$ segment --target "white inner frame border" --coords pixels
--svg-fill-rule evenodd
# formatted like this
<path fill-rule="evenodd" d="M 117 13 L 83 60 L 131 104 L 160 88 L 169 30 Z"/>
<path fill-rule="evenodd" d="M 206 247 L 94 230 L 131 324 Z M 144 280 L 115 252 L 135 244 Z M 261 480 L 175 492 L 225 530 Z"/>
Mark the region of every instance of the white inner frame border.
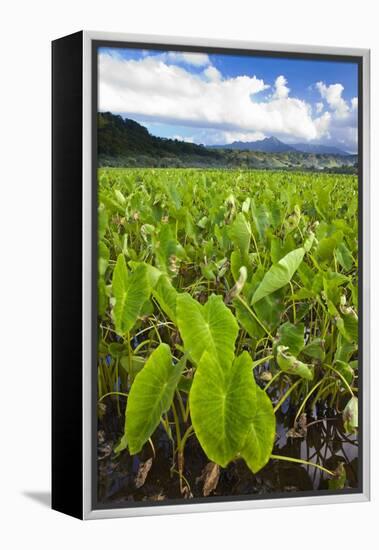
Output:
<path fill-rule="evenodd" d="M 83 519 L 98 519 L 215 511 L 224 511 L 291 506 L 370 501 L 370 50 L 364 49 L 270 43 L 230 40 L 116 33 L 92 31 L 83 31 L 83 229 L 82 240 L 83 250 L 82 309 L 83 393 Z M 215 502 L 139 506 L 127 508 L 92 509 L 92 444 L 91 437 L 92 415 L 92 333 L 92 298 L 91 294 L 92 276 L 92 149 L 92 77 L 91 73 L 92 61 L 92 40 L 101 41 L 130 42 L 174 46 L 208 47 L 270 51 L 303 54 L 324 54 L 362 57 L 363 64 L 362 77 L 363 125 L 362 202 L 363 266 L 362 295 L 363 301 L 362 338 L 360 344 L 362 351 L 362 376 L 363 380 L 362 403 L 364 422 L 360 427 L 362 431 L 363 470 L 362 493 L 334 495 L 304 496 L 285 498 Z"/>

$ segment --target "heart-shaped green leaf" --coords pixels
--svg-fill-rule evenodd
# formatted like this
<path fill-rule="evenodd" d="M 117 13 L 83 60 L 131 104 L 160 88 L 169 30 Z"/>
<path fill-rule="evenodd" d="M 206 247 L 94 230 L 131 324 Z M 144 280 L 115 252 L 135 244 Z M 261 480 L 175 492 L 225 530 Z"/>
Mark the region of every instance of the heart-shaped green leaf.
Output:
<path fill-rule="evenodd" d="M 114 269 L 112 281 L 112 292 L 115 299 L 115 304 L 113 310 L 113 317 L 117 334 L 124 336 L 127 332 L 131 330 L 137 320 L 143 306 L 150 296 L 150 285 L 149 287 L 145 266 L 141 263 L 132 273 L 128 273 L 124 257 L 121 253 L 118 257 L 116 265 Z"/>
<path fill-rule="evenodd" d="M 300 265 L 304 257 L 305 252 L 304 248 L 298 248 L 288 253 L 268 270 L 264 276 L 260 284 L 254 294 L 251 302 L 252 306 L 254 304 L 263 298 L 269 295 L 283 287 L 290 282 L 294 274 Z"/>
<path fill-rule="evenodd" d="M 250 243 L 251 235 L 251 228 L 250 224 L 243 213 L 239 213 L 236 217 L 234 221 L 231 225 L 228 232 L 229 237 L 233 243 L 235 247 L 239 250 L 242 256 L 243 256 L 249 252 Z"/>
<path fill-rule="evenodd" d="M 198 365 L 190 392 L 190 407 L 192 423 L 197 437 L 204 451 L 209 459 L 224 467 L 240 452 L 244 444 L 255 414 L 256 398 L 256 387 L 253 380 L 252 367 L 252 361 L 248 353 L 244 352 L 226 367 L 219 362 L 213 355 L 205 351 Z"/>
<path fill-rule="evenodd" d="M 276 428 L 276 420 L 272 404 L 265 391 L 256 386 L 256 401 L 255 414 L 242 451 L 241 455 L 250 469 L 254 473 L 258 472 L 268 461 L 272 452 L 275 438 Z"/>
<path fill-rule="evenodd" d="M 222 364 L 230 365 L 234 356 L 234 347 L 238 332 L 238 325 L 233 315 L 224 303 L 221 296 L 211 295 L 204 306 L 192 298 L 188 293 L 177 295 L 176 312 L 178 325 L 185 349 L 189 353 L 191 358 L 195 363 L 199 363 L 202 356 L 205 350 L 212 356 Z"/>
<path fill-rule="evenodd" d="M 176 387 L 181 376 L 184 365 L 182 361 L 173 366 L 169 345 L 161 343 L 150 356 L 142 370 L 137 375 L 129 393 L 125 416 L 125 434 L 130 454 L 138 453 L 157 427 L 163 413 L 167 411 L 171 405 Z"/>

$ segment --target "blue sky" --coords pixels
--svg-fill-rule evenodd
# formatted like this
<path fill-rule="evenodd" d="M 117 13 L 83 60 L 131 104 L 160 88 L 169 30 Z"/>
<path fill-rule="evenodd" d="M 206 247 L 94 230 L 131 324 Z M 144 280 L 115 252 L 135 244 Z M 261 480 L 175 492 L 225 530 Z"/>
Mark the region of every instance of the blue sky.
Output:
<path fill-rule="evenodd" d="M 245 141 L 255 141 L 272 135 L 288 143 L 305 142 L 338 146 L 351 152 L 357 152 L 357 115 L 358 73 L 356 64 L 343 62 L 277 58 L 241 55 L 226 55 L 123 48 L 100 48 L 99 53 L 99 110 L 112 112 L 134 119 L 148 127 L 151 134 L 207 144 L 228 143 L 236 140 Z"/>

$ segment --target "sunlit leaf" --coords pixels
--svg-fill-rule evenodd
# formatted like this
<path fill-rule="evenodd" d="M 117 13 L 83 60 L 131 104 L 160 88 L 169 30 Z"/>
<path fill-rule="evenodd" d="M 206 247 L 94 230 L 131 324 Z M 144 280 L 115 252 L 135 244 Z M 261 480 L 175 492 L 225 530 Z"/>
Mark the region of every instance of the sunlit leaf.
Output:
<path fill-rule="evenodd" d="M 150 287 L 148 283 L 146 269 L 144 265 L 137 267 L 136 270 L 128 274 L 124 257 L 121 253 L 118 258 L 113 274 L 112 283 L 112 292 L 115 299 L 115 304 L 113 310 L 113 317 L 117 333 L 122 336 L 132 329 L 141 311 L 142 307 L 150 295 Z"/>
<path fill-rule="evenodd" d="M 166 315 L 176 324 L 176 301 L 178 293 L 172 285 L 167 276 L 164 273 L 158 280 L 152 292 L 154 297 L 157 301 L 159 305 Z"/>
<path fill-rule="evenodd" d="M 263 390 L 256 386 L 256 401 L 255 414 L 243 448 L 241 452 L 241 456 L 245 461 L 252 472 L 257 473 L 269 460 L 274 444 L 276 429 L 276 421 L 271 400 Z"/>
<path fill-rule="evenodd" d="M 205 350 L 222 364 L 230 364 L 234 355 L 234 346 L 238 331 L 238 325 L 233 315 L 224 303 L 221 296 L 211 295 L 204 306 L 199 303 L 186 293 L 178 294 L 176 306 L 176 313 L 179 330 L 184 343 L 185 350 L 189 352 L 191 359 L 198 364 Z"/>
<path fill-rule="evenodd" d="M 209 459 L 223 467 L 227 465 L 242 449 L 254 419 L 256 408 L 256 389 L 252 373 L 252 361 L 248 353 L 244 352 L 227 366 L 222 366 L 214 356 L 205 351 L 199 363 L 190 392 L 190 405 L 191 417 L 196 435 L 204 451 Z"/>
<path fill-rule="evenodd" d="M 176 387 L 180 378 L 184 366 L 183 361 L 173 365 L 170 349 L 167 344 L 160 344 L 150 356 L 144 367 L 137 375 L 129 393 L 125 416 L 125 434 L 130 454 L 135 454 L 139 452 L 157 427 L 163 414 L 168 410 L 171 405 Z"/>
<path fill-rule="evenodd" d="M 229 236 L 232 241 L 234 245 L 240 252 L 242 256 L 248 253 L 250 245 L 251 233 L 251 229 L 250 224 L 243 213 L 239 213 L 231 225 L 229 229 Z"/>
<path fill-rule="evenodd" d="M 260 284 L 254 294 L 251 303 L 254 304 L 263 298 L 269 295 L 288 284 L 301 263 L 303 259 L 305 252 L 304 248 L 299 248 L 292 251 L 285 256 L 278 262 L 272 265 L 268 272 L 264 276 Z"/>

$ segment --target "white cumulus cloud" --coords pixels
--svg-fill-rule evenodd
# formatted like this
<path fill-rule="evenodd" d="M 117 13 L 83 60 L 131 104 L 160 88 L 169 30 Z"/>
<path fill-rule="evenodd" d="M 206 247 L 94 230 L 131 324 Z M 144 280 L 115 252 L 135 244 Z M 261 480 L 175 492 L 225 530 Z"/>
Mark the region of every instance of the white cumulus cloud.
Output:
<path fill-rule="evenodd" d="M 183 62 L 190 65 L 202 67 L 201 66 L 209 65 L 210 61 L 208 55 L 203 53 L 189 52 L 168 52 L 167 55 L 168 60 L 173 61 Z"/>
<path fill-rule="evenodd" d="M 205 77 L 210 81 L 219 81 L 223 78 L 219 70 L 215 67 L 211 65 L 209 65 L 203 72 Z"/>
<path fill-rule="evenodd" d="M 324 107 L 324 106 L 323 102 L 317 102 L 315 108 L 316 106 L 316 111 L 317 113 L 321 113 L 323 111 Z"/>
<path fill-rule="evenodd" d="M 328 85 L 320 81 L 315 85 L 328 108 L 324 111 L 323 102 L 316 103 L 316 115 L 313 114 L 312 105 L 305 100 L 292 96 L 285 75 L 278 75 L 273 86 L 256 76 L 241 75 L 233 77 L 224 77 L 218 69 L 212 65 L 208 55 L 182 52 L 169 52 L 158 55 L 147 55 L 137 60 L 124 58 L 103 51 L 99 56 L 99 110 L 112 112 L 149 121 L 197 129 L 191 133 L 196 141 L 201 129 L 205 130 L 203 143 L 229 142 L 234 140 L 251 141 L 274 135 L 288 141 L 333 139 L 333 125 L 341 129 L 334 136 L 341 135 L 343 126 L 354 128 L 356 97 L 349 104 L 342 96 L 344 88 L 340 83 Z M 268 97 L 258 94 L 270 88 L 274 90 Z M 355 132 L 349 130 L 350 136 Z"/>
<path fill-rule="evenodd" d="M 281 99 L 286 98 L 288 97 L 290 90 L 287 86 L 287 79 L 282 75 L 281 75 L 276 78 L 275 83 L 275 90 L 274 97 Z"/>
<path fill-rule="evenodd" d="M 349 112 L 349 107 L 347 102 L 343 99 L 342 94 L 344 90 L 344 86 L 340 83 L 332 84 L 328 86 L 323 82 L 317 82 L 316 86 L 319 91 L 322 98 L 326 100 L 326 101 L 330 107 L 335 113 L 338 118 L 344 118 L 348 116 Z"/>

